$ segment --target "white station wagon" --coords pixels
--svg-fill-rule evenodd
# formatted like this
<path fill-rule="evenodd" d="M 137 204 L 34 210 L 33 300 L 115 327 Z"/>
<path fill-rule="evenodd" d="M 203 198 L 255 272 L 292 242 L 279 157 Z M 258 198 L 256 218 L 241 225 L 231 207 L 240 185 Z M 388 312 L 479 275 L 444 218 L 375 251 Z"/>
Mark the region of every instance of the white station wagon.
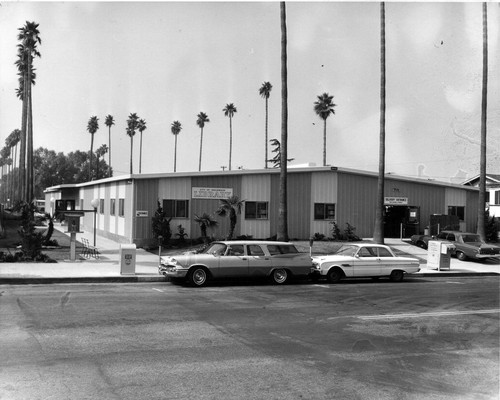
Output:
<path fill-rule="evenodd" d="M 312 256 L 313 264 L 312 273 L 313 277 L 326 277 L 330 283 L 335 283 L 344 278 L 349 278 L 370 277 L 374 278 L 383 277 L 388 277 L 393 281 L 402 281 L 405 274 L 418 272 L 420 269 L 418 260 L 413 258 L 396 256 L 388 246 L 373 244 L 351 244 L 342 246 L 334 255 L 316 256 Z"/>
<path fill-rule="evenodd" d="M 164 256 L 160 258 L 159 273 L 175 280 L 182 279 L 194 286 L 204 286 L 210 279 L 233 278 L 239 279 L 260 278 L 269 278 L 274 284 L 284 284 L 293 276 L 306 276 L 310 274 L 312 265 L 310 254 L 299 252 L 293 243 L 269 241 L 220 241 L 212 243 L 200 253 L 188 253 L 171 256 Z"/>

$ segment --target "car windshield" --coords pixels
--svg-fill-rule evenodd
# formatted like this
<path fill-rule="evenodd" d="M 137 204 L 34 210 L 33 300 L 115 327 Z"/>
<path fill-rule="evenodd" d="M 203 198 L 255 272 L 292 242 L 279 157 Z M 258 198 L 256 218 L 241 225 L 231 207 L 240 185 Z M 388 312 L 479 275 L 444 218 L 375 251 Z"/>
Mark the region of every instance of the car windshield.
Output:
<path fill-rule="evenodd" d="M 468 242 L 481 242 L 481 239 L 479 235 L 469 234 L 471 235 L 462 235 L 462 238 L 463 242 L 467 243 Z"/>
<path fill-rule="evenodd" d="M 214 243 L 210 245 L 209 245 L 205 250 L 200 253 L 202 254 L 222 255 L 225 253 L 226 249 L 226 245 L 222 243 Z"/>
<path fill-rule="evenodd" d="M 339 255 L 347 255 L 352 256 L 358 250 L 358 246 L 344 245 L 334 254 Z"/>

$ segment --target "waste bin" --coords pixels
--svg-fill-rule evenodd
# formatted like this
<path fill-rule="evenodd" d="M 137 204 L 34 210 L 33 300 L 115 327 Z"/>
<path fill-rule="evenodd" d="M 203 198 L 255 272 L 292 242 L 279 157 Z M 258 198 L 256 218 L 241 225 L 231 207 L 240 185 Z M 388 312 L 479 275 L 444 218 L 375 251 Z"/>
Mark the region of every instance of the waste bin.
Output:
<path fill-rule="evenodd" d="M 120 264 L 121 274 L 135 274 L 136 256 L 136 244 L 124 244 L 120 246 Z"/>
<path fill-rule="evenodd" d="M 454 248 L 454 244 L 444 243 L 440 241 L 432 240 L 428 242 L 428 254 L 427 267 L 431 269 L 436 269 L 439 271 L 442 269 L 450 269 L 451 258 L 451 254 Z"/>

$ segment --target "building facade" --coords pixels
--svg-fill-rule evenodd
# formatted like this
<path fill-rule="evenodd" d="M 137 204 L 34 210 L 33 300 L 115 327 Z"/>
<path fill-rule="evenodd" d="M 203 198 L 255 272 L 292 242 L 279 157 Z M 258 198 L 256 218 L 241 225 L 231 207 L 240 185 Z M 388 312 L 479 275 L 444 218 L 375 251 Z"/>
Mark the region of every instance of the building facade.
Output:
<path fill-rule="evenodd" d="M 245 202 L 236 226 L 235 236 L 247 235 L 257 239 L 271 238 L 277 234 L 279 198 L 279 169 L 274 169 L 206 172 L 127 175 L 78 184 L 53 186 L 45 190 L 46 211 L 76 209 L 85 211 L 82 223 L 85 229 L 92 230 L 94 226 L 94 209 L 96 229 L 98 234 L 123 243 L 134 243 L 140 246 L 155 244 L 152 231 L 152 218 L 160 202 L 171 218 L 170 225 L 174 239 L 180 225 L 189 238 L 199 238 L 202 232 L 194 217 L 204 213 L 213 214 L 219 225 L 208 234 L 216 238 L 225 238 L 229 229 L 229 219 L 214 215 L 222 199 L 235 195 Z M 330 237 L 334 221 L 342 231 L 347 223 L 356 228 L 356 234 L 361 237 L 372 237 L 375 218 L 377 187 L 377 173 L 329 167 L 288 168 L 288 231 L 290 239 L 301 240 L 308 239 L 317 233 Z M 461 230 L 476 230 L 478 188 L 387 175 L 385 182 L 385 237 L 408 237 L 427 228 L 432 214 L 459 215 Z"/>

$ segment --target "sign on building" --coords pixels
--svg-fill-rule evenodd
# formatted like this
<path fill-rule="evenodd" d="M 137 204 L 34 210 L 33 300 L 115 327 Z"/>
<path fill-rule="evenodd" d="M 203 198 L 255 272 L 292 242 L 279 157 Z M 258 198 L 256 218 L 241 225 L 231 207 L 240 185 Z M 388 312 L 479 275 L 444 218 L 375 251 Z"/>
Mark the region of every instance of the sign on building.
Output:
<path fill-rule="evenodd" d="M 136 217 L 148 217 L 148 212 L 147 210 L 141 211 L 143 210 L 137 210 L 136 213 Z"/>
<path fill-rule="evenodd" d="M 233 196 L 233 188 L 214 188 L 192 187 L 192 199 L 226 199 Z"/>
<path fill-rule="evenodd" d="M 406 197 L 385 197 L 384 200 L 384 204 L 387 205 L 408 205 L 408 198 Z"/>

